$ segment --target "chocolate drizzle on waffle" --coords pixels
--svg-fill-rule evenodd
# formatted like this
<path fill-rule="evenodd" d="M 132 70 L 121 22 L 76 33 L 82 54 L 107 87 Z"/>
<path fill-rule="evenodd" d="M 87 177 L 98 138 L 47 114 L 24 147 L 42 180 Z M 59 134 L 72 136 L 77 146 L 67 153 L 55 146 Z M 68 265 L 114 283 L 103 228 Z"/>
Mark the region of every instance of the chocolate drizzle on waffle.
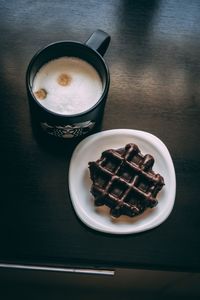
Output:
<path fill-rule="evenodd" d="M 91 188 L 91 192 L 95 199 L 95 206 L 107 205 L 111 209 L 110 214 L 114 217 L 118 217 L 121 215 L 126 215 L 132 217 L 140 214 L 144 212 L 146 208 L 150 207 L 151 208 L 156 206 L 158 202 L 156 198 L 157 194 L 162 188 L 164 184 L 164 179 L 160 174 L 156 174 L 152 169 L 154 163 L 154 159 L 150 154 L 142 155 L 137 145 L 130 143 L 125 146 L 125 148 L 121 148 L 116 150 L 110 149 L 103 152 L 101 158 L 95 162 L 89 162 L 89 167 L 91 179 L 93 183 Z"/>

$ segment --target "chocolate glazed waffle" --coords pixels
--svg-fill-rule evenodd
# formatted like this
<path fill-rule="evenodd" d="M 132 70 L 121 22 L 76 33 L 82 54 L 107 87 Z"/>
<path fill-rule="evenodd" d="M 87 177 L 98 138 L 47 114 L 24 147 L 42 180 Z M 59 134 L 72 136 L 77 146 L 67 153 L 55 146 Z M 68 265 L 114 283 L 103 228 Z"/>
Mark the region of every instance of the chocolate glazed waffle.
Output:
<path fill-rule="evenodd" d="M 133 217 L 142 213 L 148 208 L 152 208 L 156 206 L 158 202 L 156 198 L 157 194 L 162 188 L 164 184 L 164 179 L 160 174 L 156 174 L 152 169 L 154 163 L 154 159 L 150 154 L 142 155 L 137 145 L 130 143 L 125 146 L 125 148 L 121 148 L 116 150 L 110 149 L 103 152 L 101 158 L 95 162 L 89 162 L 89 167 L 91 179 L 93 183 L 91 188 L 91 192 L 95 199 L 95 206 L 107 205 L 110 209 L 110 214 L 114 217 L 119 217 L 122 215 Z"/>

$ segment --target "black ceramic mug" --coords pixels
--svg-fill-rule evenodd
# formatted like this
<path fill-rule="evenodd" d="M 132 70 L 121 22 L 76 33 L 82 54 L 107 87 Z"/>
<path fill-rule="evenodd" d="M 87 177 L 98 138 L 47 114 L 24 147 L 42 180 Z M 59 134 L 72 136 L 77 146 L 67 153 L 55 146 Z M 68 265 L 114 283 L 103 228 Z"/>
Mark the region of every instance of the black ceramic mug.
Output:
<path fill-rule="evenodd" d="M 103 56 L 106 51 L 110 41 L 110 36 L 102 30 L 96 30 L 85 43 L 70 41 L 64 41 L 52 43 L 35 54 L 32 59 L 28 67 L 26 74 L 26 84 L 32 118 L 34 124 L 50 135 L 55 137 L 64 138 L 71 138 L 84 136 L 90 134 L 101 124 L 105 105 L 108 93 L 110 81 L 109 70 L 103 58 Z M 33 92 L 33 83 L 35 76 L 42 66 L 46 64 L 50 61 L 62 57 L 75 57 L 83 60 L 93 66 L 100 76 L 102 84 L 102 93 L 100 99 L 90 108 L 80 113 L 69 115 L 71 114 L 64 115 L 45 108 L 36 98 Z"/>

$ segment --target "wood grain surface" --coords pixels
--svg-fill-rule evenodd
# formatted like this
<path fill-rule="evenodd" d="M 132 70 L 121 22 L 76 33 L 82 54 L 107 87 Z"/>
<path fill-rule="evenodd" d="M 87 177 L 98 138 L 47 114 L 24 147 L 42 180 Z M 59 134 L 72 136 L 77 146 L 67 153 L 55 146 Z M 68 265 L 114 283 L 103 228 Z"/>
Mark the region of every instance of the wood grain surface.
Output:
<path fill-rule="evenodd" d="M 0 126 L 1 176 L 0 203 L 0 262 L 49 265 L 54 266 L 66 265 L 81 266 L 147 268 L 168 270 L 200 271 L 200 201 L 199 196 L 200 174 L 200 50 L 200 4 L 199 0 L 135 1 L 112 0 L 104 1 L 50 1 L 2 1 L 0 3 Z M 50 142 L 35 135 L 32 129 L 25 85 L 25 74 L 28 63 L 36 51 L 49 43 L 60 40 L 75 40 L 83 42 L 98 28 L 107 31 L 111 36 L 111 43 L 104 57 L 110 69 L 111 84 L 103 122 L 102 129 L 125 128 L 144 130 L 156 135 L 167 145 L 174 162 L 177 180 L 177 192 L 174 209 L 169 217 L 161 226 L 141 234 L 124 236 L 115 236 L 96 232 L 83 225 L 73 210 L 68 191 L 68 167 L 75 144 Z"/>

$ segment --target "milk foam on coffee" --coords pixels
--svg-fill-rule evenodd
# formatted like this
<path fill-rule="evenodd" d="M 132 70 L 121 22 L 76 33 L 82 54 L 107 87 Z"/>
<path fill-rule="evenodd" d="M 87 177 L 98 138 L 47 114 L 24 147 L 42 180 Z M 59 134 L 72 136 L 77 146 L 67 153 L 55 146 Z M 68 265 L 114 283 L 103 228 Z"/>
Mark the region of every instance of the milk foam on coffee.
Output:
<path fill-rule="evenodd" d="M 54 112 L 67 115 L 80 113 L 86 111 L 97 103 L 102 94 L 102 82 L 98 73 L 92 65 L 81 59 L 74 57 L 62 57 L 51 61 L 46 64 L 37 72 L 33 82 L 33 87 L 32 87 L 34 95 L 41 105 Z"/>

